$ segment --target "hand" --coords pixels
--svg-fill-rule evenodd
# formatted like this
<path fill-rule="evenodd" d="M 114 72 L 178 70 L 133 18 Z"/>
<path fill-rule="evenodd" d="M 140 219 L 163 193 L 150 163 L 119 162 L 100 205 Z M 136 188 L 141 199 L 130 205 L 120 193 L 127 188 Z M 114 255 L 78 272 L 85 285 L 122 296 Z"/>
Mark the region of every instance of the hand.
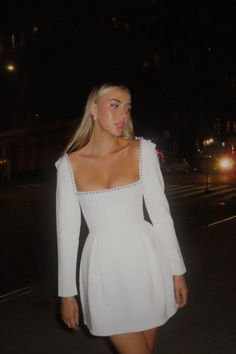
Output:
<path fill-rule="evenodd" d="M 184 275 L 174 275 L 173 279 L 174 283 L 174 288 L 176 301 L 178 304 L 178 308 L 181 308 L 185 306 L 187 302 L 188 289 L 186 283 Z"/>
<path fill-rule="evenodd" d="M 72 297 L 63 297 L 61 300 L 61 312 L 62 318 L 64 322 L 68 327 L 77 331 L 79 330 L 79 308 L 76 300 L 74 296 Z"/>

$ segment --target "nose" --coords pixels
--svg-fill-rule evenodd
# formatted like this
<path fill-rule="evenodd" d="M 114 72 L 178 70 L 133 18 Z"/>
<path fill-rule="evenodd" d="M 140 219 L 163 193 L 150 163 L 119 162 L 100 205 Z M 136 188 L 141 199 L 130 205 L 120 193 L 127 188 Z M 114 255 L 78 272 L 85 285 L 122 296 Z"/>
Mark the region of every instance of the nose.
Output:
<path fill-rule="evenodd" d="M 125 107 L 122 107 L 121 112 L 121 116 L 123 120 L 128 116 L 128 114 L 127 107 L 123 106 Z"/>

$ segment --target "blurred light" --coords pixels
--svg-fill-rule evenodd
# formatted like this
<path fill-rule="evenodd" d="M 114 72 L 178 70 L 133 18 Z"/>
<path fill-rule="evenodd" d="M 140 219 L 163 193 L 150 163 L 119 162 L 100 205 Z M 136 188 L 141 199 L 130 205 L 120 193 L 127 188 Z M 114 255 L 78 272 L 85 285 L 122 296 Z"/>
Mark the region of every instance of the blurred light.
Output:
<path fill-rule="evenodd" d="M 12 34 L 11 35 L 12 48 L 15 49 L 15 37 L 14 33 Z"/>
<path fill-rule="evenodd" d="M 117 19 L 116 17 L 112 17 L 112 20 L 114 28 L 117 29 L 118 28 Z"/>
<path fill-rule="evenodd" d="M 0 159 L 0 165 L 3 165 L 7 163 L 7 160 L 5 159 Z"/>
<path fill-rule="evenodd" d="M 38 32 L 39 29 L 37 25 L 34 25 L 32 30 L 34 33 Z"/>
<path fill-rule="evenodd" d="M 222 147 L 225 147 L 226 143 L 224 142 L 221 143 Z"/>
<path fill-rule="evenodd" d="M 129 24 L 128 23 L 124 23 L 124 27 L 126 31 L 129 31 Z"/>
<path fill-rule="evenodd" d="M 212 138 L 207 139 L 203 140 L 203 145 L 209 145 L 213 143 L 214 143 L 214 139 Z"/>
<path fill-rule="evenodd" d="M 231 161 L 228 159 L 224 159 L 220 161 L 220 166 L 223 168 L 228 168 L 232 167 L 232 161 Z"/>
<path fill-rule="evenodd" d="M 208 49 L 209 52 L 212 50 L 210 46 Z"/>
<path fill-rule="evenodd" d="M 15 70 L 15 66 L 10 64 L 11 65 L 9 65 L 5 68 L 9 71 L 14 71 Z"/>
<path fill-rule="evenodd" d="M 154 66 L 158 68 L 160 68 L 160 55 L 156 53 L 155 55 L 154 53 L 154 59 L 153 57 L 154 61 Z"/>

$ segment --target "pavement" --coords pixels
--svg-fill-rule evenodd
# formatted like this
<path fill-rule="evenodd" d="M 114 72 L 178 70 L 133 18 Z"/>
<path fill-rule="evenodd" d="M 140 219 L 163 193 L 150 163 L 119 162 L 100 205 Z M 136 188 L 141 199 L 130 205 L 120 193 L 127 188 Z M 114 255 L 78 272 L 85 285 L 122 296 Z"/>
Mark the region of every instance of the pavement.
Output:
<path fill-rule="evenodd" d="M 189 300 L 187 306 L 181 310 L 164 325 L 160 327 L 154 350 L 155 354 L 236 354 L 235 319 L 235 307 L 236 286 L 234 269 L 235 263 L 235 235 L 236 217 L 210 226 L 202 227 L 195 231 L 182 233 L 180 241 L 187 269 L 186 277 L 189 288 Z M 0 354 L 7 354 L 50 354 L 85 354 L 89 353 L 106 354 L 115 353 L 107 338 L 91 336 L 82 325 L 80 332 L 74 332 L 64 327 L 60 320 L 58 299 L 56 295 L 56 275 L 54 270 L 38 282 L 15 293 L 3 294 L 0 298 Z"/>

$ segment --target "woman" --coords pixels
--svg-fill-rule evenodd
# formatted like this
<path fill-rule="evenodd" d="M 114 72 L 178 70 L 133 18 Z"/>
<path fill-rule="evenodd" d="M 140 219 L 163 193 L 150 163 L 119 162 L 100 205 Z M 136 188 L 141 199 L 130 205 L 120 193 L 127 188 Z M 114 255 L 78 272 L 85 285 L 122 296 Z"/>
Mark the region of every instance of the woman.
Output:
<path fill-rule="evenodd" d="M 135 139 L 130 115 L 131 107 L 131 92 L 124 86 L 106 84 L 92 90 L 88 98 L 83 118 L 80 125 L 67 147 L 64 155 L 57 163 L 57 218 L 59 277 L 59 295 L 61 299 L 62 318 L 69 328 L 79 329 L 79 311 L 75 297 L 77 293 L 76 280 L 76 267 L 80 228 L 81 210 L 82 210 L 89 228 L 89 233 L 82 252 L 79 280 L 80 296 L 85 324 L 93 335 L 109 337 L 119 353 L 132 354 L 150 354 L 153 349 L 157 327 L 165 323 L 177 310 L 185 305 L 187 300 L 187 288 L 184 277 L 185 269 L 168 206 L 163 190 L 163 181 L 156 155 L 154 144 L 143 139 Z M 153 225 L 144 220 L 142 207 L 143 197 Z"/>

